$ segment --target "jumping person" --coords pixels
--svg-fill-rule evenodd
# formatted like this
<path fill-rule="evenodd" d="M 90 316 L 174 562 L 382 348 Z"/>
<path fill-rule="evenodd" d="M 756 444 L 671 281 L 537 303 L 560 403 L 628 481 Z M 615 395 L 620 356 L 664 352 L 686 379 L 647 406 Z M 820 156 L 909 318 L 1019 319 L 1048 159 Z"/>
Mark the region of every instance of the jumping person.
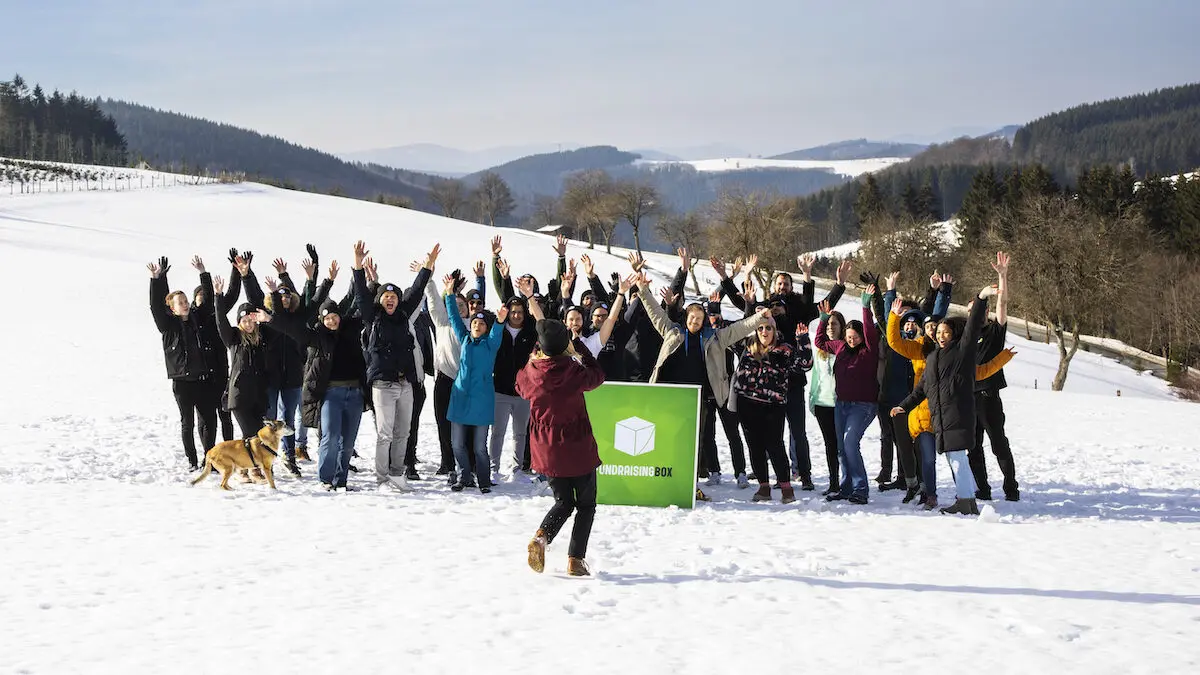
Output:
<path fill-rule="evenodd" d="M 574 510 L 575 516 L 568 552 L 568 574 L 572 576 L 589 576 L 590 571 L 586 562 L 586 554 L 596 508 L 597 480 L 596 470 L 601 464 L 583 393 L 598 388 L 604 381 L 603 371 L 588 349 L 577 339 L 571 343 L 569 332 L 561 322 L 542 319 L 536 326 L 539 349 L 517 375 L 516 389 L 531 405 L 530 443 L 532 468 L 541 475 L 547 476 L 555 501 L 528 546 L 528 564 L 536 573 L 544 570 L 546 548 L 556 537 Z"/>
<path fill-rule="evenodd" d="M 948 514 L 977 515 L 979 511 L 975 495 L 975 480 L 966 454 L 974 444 L 976 415 L 974 394 L 980 333 L 987 314 L 987 298 L 999 293 L 999 288 L 1005 288 L 1009 257 L 1001 251 L 993 265 L 1003 286 L 985 286 L 972 302 L 970 313 L 965 322 L 960 318 L 945 319 L 937 327 L 937 349 L 929 354 L 921 380 L 901 405 L 893 408 L 892 414 L 897 415 L 914 410 L 923 401 L 928 399 L 932 426 L 935 431 L 937 452 L 946 456 L 955 480 L 956 503 L 939 511 Z"/>
<path fill-rule="evenodd" d="M 364 352 L 376 426 L 375 478 L 378 486 L 388 486 L 401 491 L 409 490 L 404 463 L 413 410 L 413 390 L 419 376 L 413 350 L 415 343 L 410 324 L 410 317 L 420 306 L 425 285 L 429 280 L 440 251 L 440 245 L 435 244 L 410 287 L 402 292 L 395 284 L 382 283 L 372 298 L 368 291 L 364 265 L 368 252 L 363 241 L 358 241 L 354 247 L 353 281 L 355 292 L 355 304 L 367 331 L 363 336 Z"/>
<path fill-rule="evenodd" d="M 194 471 L 200 468 L 195 440 L 196 417 L 200 416 L 198 429 L 204 451 L 216 445 L 217 408 L 220 395 L 214 383 L 215 345 L 206 345 L 200 313 L 193 310 L 184 291 L 169 291 L 166 273 L 171 268 L 165 256 L 147 265 L 150 276 L 149 294 L 151 314 L 161 338 L 166 370 L 180 414 L 182 444 L 190 469 Z M 212 297 L 212 282 L 199 258 L 195 257 L 192 264 L 200 273 L 201 284 L 208 296 Z"/>
<path fill-rule="evenodd" d="M 778 338 L 776 321 L 768 316 L 765 323 L 758 325 L 738 365 L 731 391 L 729 406 L 735 408 L 749 447 L 751 461 L 759 486 L 752 501 L 769 501 L 771 497 L 767 461 L 774 467 L 781 490 L 781 501 L 788 504 L 795 500 L 784 441 L 784 426 L 789 379 L 796 373 L 812 368 L 812 352 L 809 346 L 808 327 L 803 323 L 795 325 L 797 349 Z"/>

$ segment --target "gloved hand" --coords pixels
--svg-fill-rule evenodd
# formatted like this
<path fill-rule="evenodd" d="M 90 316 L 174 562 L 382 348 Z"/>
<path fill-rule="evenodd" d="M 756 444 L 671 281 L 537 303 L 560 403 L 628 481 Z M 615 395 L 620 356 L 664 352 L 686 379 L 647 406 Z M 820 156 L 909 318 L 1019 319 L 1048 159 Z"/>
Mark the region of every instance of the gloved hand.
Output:
<path fill-rule="evenodd" d="M 879 286 L 879 276 L 871 271 L 863 271 L 859 277 L 860 281 L 865 285 L 874 285 Z"/>
<path fill-rule="evenodd" d="M 235 264 L 235 260 L 238 256 L 238 252 L 236 248 L 230 248 L 229 251 L 229 255 L 228 260 L 231 264 Z"/>
<path fill-rule="evenodd" d="M 319 263 L 317 250 L 316 250 L 314 245 L 310 244 L 306 244 L 306 250 L 314 268 L 319 268 Z"/>
<path fill-rule="evenodd" d="M 159 259 L 160 275 L 165 275 L 170 268 L 167 256 L 161 256 Z"/>

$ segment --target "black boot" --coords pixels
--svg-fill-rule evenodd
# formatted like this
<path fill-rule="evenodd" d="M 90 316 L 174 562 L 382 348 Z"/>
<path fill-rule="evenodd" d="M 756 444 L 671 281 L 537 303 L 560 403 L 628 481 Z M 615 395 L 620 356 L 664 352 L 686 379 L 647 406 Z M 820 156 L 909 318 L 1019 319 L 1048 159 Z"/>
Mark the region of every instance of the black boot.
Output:
<path fill-rule="evenodd" d="M 422 479 L 413 465 L 408 465 L 406 472 L 406 478 L 409 480 L 414 480 L 418 481 Z"/>
<path fill-rule="evenodd" d="M 908 487 L 905 496 L 902 500 L 902 503 L 906 504 L 910 503 L 921 493 L 920 488 L 920 483 Z"/>

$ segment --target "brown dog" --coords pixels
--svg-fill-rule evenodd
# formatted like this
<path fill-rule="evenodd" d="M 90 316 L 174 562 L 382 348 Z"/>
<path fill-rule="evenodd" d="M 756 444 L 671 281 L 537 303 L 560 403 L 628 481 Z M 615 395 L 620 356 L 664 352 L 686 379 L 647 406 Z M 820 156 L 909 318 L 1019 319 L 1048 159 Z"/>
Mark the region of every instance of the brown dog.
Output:
<path fill-rule="evenodd" d="M 264 420 L 264 425 L 255 436 L 248 439 L 226 441 L 216 445 L 206 453 L 204 470 L 191 484 L 197 484 L 209 476 L 215 467 L 221 474 L 220 489 L 231 490 L 228 483 L 236 468 L 250 470 L 257 466 L 262 470 L 271 488 L 276 489 L 273 477 L 272 465 L 277 456 L 281 441 L 286 436 L 291 435 L 295 432 L 285 422 L 276 420 Z"/>

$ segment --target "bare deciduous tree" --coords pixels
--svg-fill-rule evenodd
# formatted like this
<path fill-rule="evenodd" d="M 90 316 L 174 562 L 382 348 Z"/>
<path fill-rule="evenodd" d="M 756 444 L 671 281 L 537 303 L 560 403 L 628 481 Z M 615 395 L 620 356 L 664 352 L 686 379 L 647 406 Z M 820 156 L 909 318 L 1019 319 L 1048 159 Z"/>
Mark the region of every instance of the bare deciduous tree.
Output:
<path fill-rule="evenodd" d="M 631 180 L 619 182 L 616 187 L 615 198 L 617 211 L 629 224 L 632 229 L 635 249 L 640 256 L 642 252 L 640 246 L 640 227 L 643 219 L 647 217 L 653 217 L 662 212 L 661 199 L 656 188 L 644 182 Z"/>
<path fill-rule="evenodd" d="M 1113 312 L 1126 305 L 1145 262 L 1146 241 L 1149 235 L 1141 217 L 1130 212 L 1113 215 L 1090 214 L 1076 199 L 1057 195 L 1028 197 L 1018 208 L 1000 214 L 987 233 L 989 243 L 1012 254 L 1013 262 L 1009 275 L 1009 292 L 1014 311 L 1044 322 L 1056 336 L 1060 359 L 1051 389 L 1061 391 L 1067 377 L 1071 361 L 1079 349 L 1081 333 L 1104 335 Z"/>
<path fill-rule="evenodd" d="M 920 298 L 924 294 L 929 276 L 936 271 L 943 272 L 956 269 L 959 256 L 935 223 L 918 221 L 906 214 L 900 216 L 882 215 L 863 222 L 861 231 L 862 243 L 858 256 L 861 269 L 874 271 L 882 276 L 897 271 L 901 273 L 898 289 L 905 292 L 906 297 Z"/>
<path fill-rule="evenodd" d="M 482 175 L 473 195 L 481 220 L 494 228 L 496 219 L 507 217 L 515 209 L 515 203 L 510 188 L 500 175 L 489 170 Z"/>
<path fill-rule="evenodd" d="M 709 251 L 729 260 L 739 257 L 747 259 L 752 255 L 758 255 L 760 265 L 756 269 L 757 281 L 761 287 L 765 285 L 766 277 L 772 270 L 790 270 L 794 265 L 796 242 L 802 226 L 797 217 L 795 201 L 760 192 L 745 193 L 739 190 L 723 192 L 710 208 L 711 227 L 709 233 Z"/>
<path fill-rule="evenodd" d="M 564 214 L 576 224 L 577 228 L 586 230 L 590 249 L 595 247 L 594 235 L 598 231 L 604 239 L 607 251 L 611 254 L 611 240 L 620 217 L 616 210 L 615 197 L 615 185 L 608 173 L 602 170 L 589 170 L 569 176 L 564 184 L 561 203 Z"/>
<path fill-rule="evenodd" d="M 458 180 L 446 180 L 436 182 L 430 189 L 432 201 L 440 208 L 444 216 L 450 218 L 459 218 L 465 215 L 469 200 L 469 194 L 463 182 Z"/>
<path fill-rule="evenodd" d="M 662 239 L 676 249 L 682 248 L 688 251 L 690 259 L 688 272 L 692 280 L 694 294 L 701 295 L 700 289 L 694 273 L 695 261 L 704 257 L 707 246 L 707 232 L 703 218 L 694 211 L 681 214 L 673 214 L 660 218 L 656 226 L 656 231 Z"/>

